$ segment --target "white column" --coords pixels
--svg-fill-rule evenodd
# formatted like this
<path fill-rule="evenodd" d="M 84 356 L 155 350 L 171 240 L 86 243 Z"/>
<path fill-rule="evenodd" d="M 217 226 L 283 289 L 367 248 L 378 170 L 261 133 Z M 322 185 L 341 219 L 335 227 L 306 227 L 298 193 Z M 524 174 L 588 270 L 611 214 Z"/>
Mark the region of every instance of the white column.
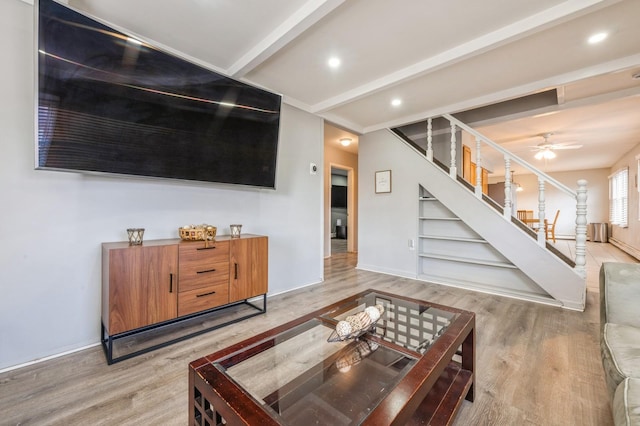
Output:
<path fill-rule="evenodd" d="M 451 155 L 450 164 L 450 169 L 449 173 L 451 178 L 456 179 L 457 174 L 456 159 L 456 125 L 453 123 L 451 123 L 451 138 L 450 157 Z"/>
<path fill-rule="evenodd" d="M 482 191 L 483 187 L 482 176 L 481 155 L 480 150 L 481 152 L 481 141 L 479 137 L 476 137 L 476 179 L 475 194 L 478 198 L 482 198 Z"/>
<path fill-rule="evenodd" d="M 505 156 L 504 161 L 505 159 L 505 173 L 504 192 L 505 196 L 504 207 L 504 211 L 503 213 L 505 218 L 510 221 L 512 213 L 512 199 L 511 182 L 510 161 L 509 157 Z"/>
<path fill-rule="evenodd" d="M 582 277 L 586 279 L 586 244 L 587 222 L 587 181 L 583 179 L 577 181 L 578 187 L 576 201 L 577 199 L 576 216 L 576 248 L 575 269 Z"/>
<path fill-rule="evenodd" d="M 427 123 L 427 143 L 426 156 L 429 161 L 433 161 L 433 157 L 432 136 L 432 118 L 428 118 Z"/>
<path fill-rule="evenodd" d="M 546 232 L 544 224 L 545 214 L 545 184 L 543 179 L 540 177 L 538 178 L 539 190 L 538 199 L 539 203 L 538 208 L 538 216 L 539 220 L 538 231 L 538 244 L 544 247 L 546 244 Z"/>

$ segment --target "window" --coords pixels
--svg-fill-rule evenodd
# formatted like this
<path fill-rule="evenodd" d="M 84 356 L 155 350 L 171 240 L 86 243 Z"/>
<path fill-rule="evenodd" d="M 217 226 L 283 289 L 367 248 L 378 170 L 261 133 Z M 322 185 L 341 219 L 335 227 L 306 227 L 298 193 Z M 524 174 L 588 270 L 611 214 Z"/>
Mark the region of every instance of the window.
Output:
<path fill-rule="evenodd" d="M 626 168 L 618 171 L 609 177 L 610 222 L 621 227 L 627 227 L 628 207 L 628 168 Z"/>

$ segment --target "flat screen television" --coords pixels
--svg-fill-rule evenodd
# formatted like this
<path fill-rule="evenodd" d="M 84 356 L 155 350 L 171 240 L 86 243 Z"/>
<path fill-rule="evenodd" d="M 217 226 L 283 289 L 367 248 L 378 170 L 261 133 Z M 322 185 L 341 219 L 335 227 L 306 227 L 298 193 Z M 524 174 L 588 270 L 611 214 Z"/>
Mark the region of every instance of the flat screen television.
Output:
<path fill-rule="evenodd" d="M 53 0 L 36 0 L 38 57 L 37 64 L 37 131 L 36 168 L 82 172 L 98 172 L 244 185 L 258 187 L 275 188 L 276 167 L 281 103 L 281 96 L 235 80 L 160 50 Z"/>

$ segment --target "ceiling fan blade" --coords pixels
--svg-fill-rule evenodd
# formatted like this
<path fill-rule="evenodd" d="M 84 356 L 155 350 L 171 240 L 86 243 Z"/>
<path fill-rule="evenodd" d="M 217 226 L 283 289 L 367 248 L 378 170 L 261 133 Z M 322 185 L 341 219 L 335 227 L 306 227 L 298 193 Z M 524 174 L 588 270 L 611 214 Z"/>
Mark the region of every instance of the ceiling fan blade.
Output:
<path fill-rule="evenodd" d="M 563 150 L 566 149 L 577 149 L 582 148 L 582 145 L 558 145 L 560 146 L 555 146 L 550 149 L 554 149 Z"/>

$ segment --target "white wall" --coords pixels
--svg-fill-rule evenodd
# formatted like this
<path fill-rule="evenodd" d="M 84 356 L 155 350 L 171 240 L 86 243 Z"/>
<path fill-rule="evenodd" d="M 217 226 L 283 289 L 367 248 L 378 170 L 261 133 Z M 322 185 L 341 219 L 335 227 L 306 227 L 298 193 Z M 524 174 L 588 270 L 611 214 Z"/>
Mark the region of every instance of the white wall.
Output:
<path fill-rule="evenodd" d="M 206 222 L 217 226 L 220 234 L 228 233 L 230 223 L 243 223 L 243 232 L 269 235 L 269 277 L 270 295 L 322 280 L 323 196 L 323 175 L 309 176 L 309 161 L 322 164 L 323 136 L 322 119 L 283 105 L 276 191 L 159 180 L 123 178 L 34 170 L 34 76 L 33 7 L 19 0 L 2 0 L 0 4 L 0 47 L 3 54 L 3 67 L 0 71 L 0 128 L 2 132 L 2 153 L 0 157 L 0 237 L 0 370 L 44 357 L 95 344 L 100 337 L 101 242 L 126 240 L 126 227 L 145 227 L 145 239 L 177 238 L 177 228 L 185 224 Z"/>
<path fill-rule="evenodd" d="M 609 172 L 611 174 L 625 167 L 629 167 L 629 183 L 628 206 L 628 227 L 624 228 L 614 225 L 610 229 L 610 236 L 614 238 L 618 241 L 630 247 L 632 250 L 631 254 L 637 257 L 640 252 L 640 212 L 639 208 L 640 198 L 638 182 L 639 178 L 638 173 L 638 160 L 636 159 L 640 154 L 640 144 L 636 146 L 613 165 Z"/>
<path fill-rule="evenodd" d="M 362 135 L 359 140 L 359 212 L 375 212 L 375 214 L 361 214 L 359 220 L 359 240 L 358 267 L 396 275 L 416 278 L 417 262 L 416 251 L 409 248 L 408 239 L 415 239 L 417 234 L 417 223 L 419 188 L 415 173 L 407 168 L 403 160 L 409 147 L 385 130 Z M 392 170 L 392 192 L 376 194 L 374 184 L 375 171 Z"/>
<path fill-rule="evenodd" d="M 573 190 L 577 191 L 577 181 L 581 179 L 587 179 L 587 223 L 608 222 L 608 179 L 609 169 L 591 169 L 587 170 L 547 173 L 552 177 Z M 575 238 L 576 200 L 548 184 L 545 187 L 545 217 L 551 222 L 557 210 L 561 210 L 556 227 L 556 236 Z M 536 176 L 532 174 L 514 175 L 514 180 L 522 186 L 523 191 L 514 193 L 516 197 L 517 209 L 526 210 L 533 210 L 536 217 L 538 210 L 538 181 Z M 504 177 L 489 179 L 494 180 L 504 181 Z"/>

